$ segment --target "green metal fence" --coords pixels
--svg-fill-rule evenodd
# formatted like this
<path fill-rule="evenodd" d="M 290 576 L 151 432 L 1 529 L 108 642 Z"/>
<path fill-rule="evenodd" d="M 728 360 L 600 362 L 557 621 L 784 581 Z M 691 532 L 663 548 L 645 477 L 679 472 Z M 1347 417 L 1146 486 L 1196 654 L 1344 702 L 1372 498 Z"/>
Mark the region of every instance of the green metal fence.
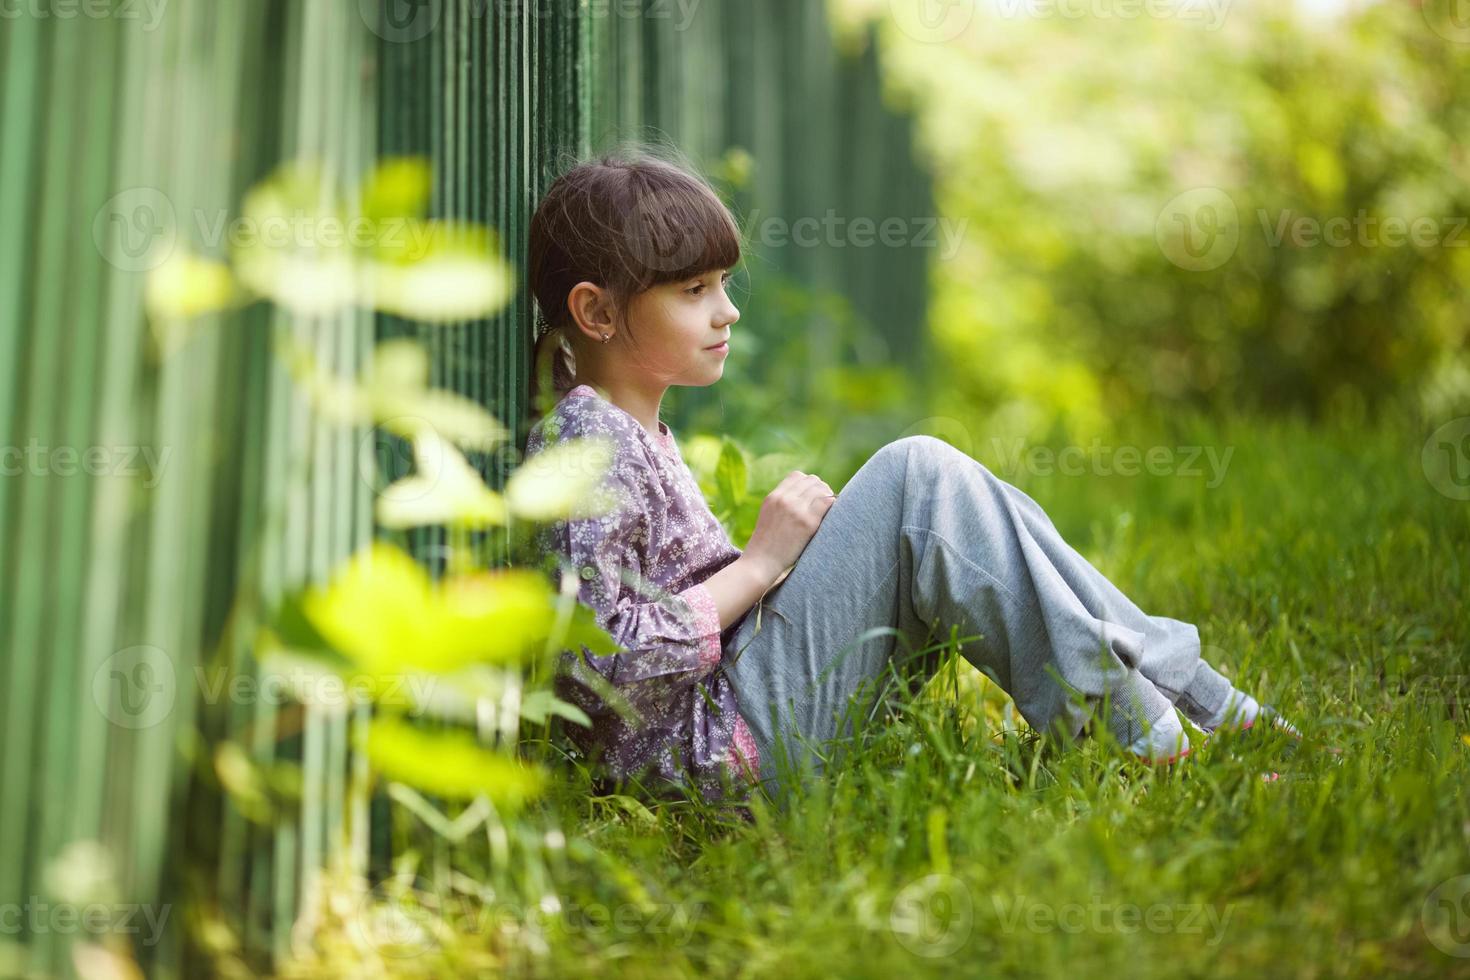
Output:
<path fill-rule="evenodd" d="M 127 936 L 151 976 L 200 975 L 204 934 L 254 970 L 285 954 L 298 906 L 330 852 L 347 853 L 364 870 L 388 810 L 359 793 L 364 771 L 348 746 L 362 715 L 336 716 L 231 691 L 220 679 L 251 675 L 254 623 L 285 588 L 316 580 L 373 535 L 371 460 L 384 449 L 370 436 L 317 422 L 271 349 L 279 330 L 343 375 L 360 371 L 378 336 L 417 334 L 433 352 L 435 384 L 469 394 L 510 424 L 523 421 L 529 320 L 525 291 L 495 320 L 429 328 L 360 311 L 306 319 L 260 304 L 206 321 L 184 338 L 160 336 L 143 316 L 146 272 L 175 246 L 218 255 L 218 219 L 236 213 L 244 191 L 283 159 L 312 156 L 350 180 L 383 154 L 424 153 L 434 160 L 436 213 L 482 220 L 500 231 L 506 257 L 523 269 L 525 228 L 537 197 L 566 158 L 655 127 L 708 167 L 739 146 L 755 159 L 752 183 L 734 192 L 743 214 L 928 214 L 928 181 L 913 160 L 907 119 L 883 106 L 874 54 L 838 55 L 820 2 L 706 0 L 684 24 L 661 2 L 633 17 L 627 4 L 469 0 L 363 3 L 268 0 L 175 0 L 162 7 L 120 3 L 69 19 L 28 13 L 0 22 L 0 428 L 5 434 L 0 514 L 0 903 L 23 914 L 22 928 L 0 933 L 0 971 L 66 975 L 80 936 L 36 921 L 34 905 L 85 898 L 58 857 L 79 859 L 74 843 L 98 840 L 115 859 L 115 898 L 169 916 L 160 942 Z M 914 350 L 924 322 L 925 254 L 828 247 L 765 250 L 761 268 L 846 296 L 881 328 L 895 355 Z M 251 808 L 223 789 L 247 777 L 216 746 L 241 743 L 253 764 L 299 773 L 299 789 Z M 493 484 L 513 458 L 481 459 Z M 423 533 L 414 544 L 430 560 L 438 541 Z M 754 329 L 786 329 L 774 313 Z"/>

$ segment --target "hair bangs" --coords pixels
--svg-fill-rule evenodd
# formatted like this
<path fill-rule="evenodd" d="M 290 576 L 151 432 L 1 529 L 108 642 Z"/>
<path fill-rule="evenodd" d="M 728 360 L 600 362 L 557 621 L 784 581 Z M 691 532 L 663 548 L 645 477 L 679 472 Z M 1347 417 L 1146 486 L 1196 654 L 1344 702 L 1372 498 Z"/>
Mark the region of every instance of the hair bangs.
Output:
<path fill-rule="evenodd" d="M 716 269 L 727 269 L 738 265 L 742 255 L 741 233 L 730 211 L 709 187 L 691 179 L 648 189 L 638 199 L 624 224 L 627 232 L 631 279 L 639 290 L 662 284 L 687 280 Z"/>

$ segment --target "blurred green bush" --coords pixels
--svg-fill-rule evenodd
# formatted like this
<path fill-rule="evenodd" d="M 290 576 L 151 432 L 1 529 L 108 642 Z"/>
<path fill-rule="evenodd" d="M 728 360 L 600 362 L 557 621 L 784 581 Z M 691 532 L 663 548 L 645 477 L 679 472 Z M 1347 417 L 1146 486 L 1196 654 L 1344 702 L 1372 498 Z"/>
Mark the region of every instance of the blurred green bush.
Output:
<path fill-rule="evenodd" d="M 956 256 L 936 264 L 931 322 L 941 378 L 933 385 L 973 409 L 1012 415 L 1018 427 L 1090 427 L 1133 409 L 1252 407 L 1357 417 L 1395 400 L 1437 415 L 1470 408 L 1470 317 L 1461 283 L 1470 278 L 1470 101 L 1470 46 L 1426 7 L 1387 3 L 1340 15 L 1311 17 L 1257 3 L 1232 3 L 1219 18 L 1097 16 L 1098 0 L 1085 16 L 1023 17 L 980 13 L 956 39 L 931 44 L 880 15 L 891 96 L 917 104 L 925 150 L 934 160 L 940 214 L 968 223 Z M 881 13 L 886 4 L 839 0 L 850 13 Z"/>

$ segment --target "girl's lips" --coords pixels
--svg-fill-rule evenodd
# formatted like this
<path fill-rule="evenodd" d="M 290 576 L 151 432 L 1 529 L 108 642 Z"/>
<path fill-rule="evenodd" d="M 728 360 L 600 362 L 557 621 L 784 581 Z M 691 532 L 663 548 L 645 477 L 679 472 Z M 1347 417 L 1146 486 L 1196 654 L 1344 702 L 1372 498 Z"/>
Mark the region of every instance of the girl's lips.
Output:
<path fill-rule="evenodd" d="M 721 353 L 728 353 L 729 347 L 728 342 L 721 342 L 723 343 L 704 349 Z"/>

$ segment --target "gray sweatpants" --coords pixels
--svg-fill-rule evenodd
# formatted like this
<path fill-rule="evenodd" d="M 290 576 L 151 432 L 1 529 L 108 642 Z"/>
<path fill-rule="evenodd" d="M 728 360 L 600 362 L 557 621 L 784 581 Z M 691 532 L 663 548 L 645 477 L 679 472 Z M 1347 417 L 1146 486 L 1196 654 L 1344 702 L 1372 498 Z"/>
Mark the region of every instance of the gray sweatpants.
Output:
<path fill-rule="evenodd" d="M 1225 705 L 1231 684 L 1201 659 L 1197 627 L 1178 620 L 1145 614 L 1064 540 L 1036 501 L 937 437 L 913 436 L 890 442 L 873 455 L 842 489 L 787 578 L 764 597 L 725 637 L 725 667 L 760 754 L 761 782 L 775 793 L 793 764 L 819 773 L 829 740 L 853 735 L 849 697 L 858 717 L 871 718 L 890 697 L 914 695 L 939 666 L 939 650 L 918 654 L 959 629 L 962 655 L 1010 695 L 1028 725 L 1074 739 L 1106 698 L 1108 727 L 1122 743 L 1132 742 L 1176 703 L 1209 714 Z"/>

